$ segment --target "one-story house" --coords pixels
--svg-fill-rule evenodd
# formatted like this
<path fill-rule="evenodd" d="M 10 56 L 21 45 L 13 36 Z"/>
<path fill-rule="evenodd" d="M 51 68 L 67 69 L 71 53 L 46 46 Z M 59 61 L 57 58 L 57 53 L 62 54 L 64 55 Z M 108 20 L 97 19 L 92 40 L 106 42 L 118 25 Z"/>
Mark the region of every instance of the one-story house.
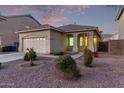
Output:
<path fill-rule="evenodd" d="M 119 33 L 119 39 L 124 39 L 124 5 L 123 5 L 121 6 L 120 6 L 116 19 L 118 22 L 118 24 L 119 28 L 118 26 L 119 30 L 118 28 L 119 32 L 118 35 Z"/>
<path fill-rule="evenodd" d="M 98 43 L 101 37 L 98 27 L 90 26 L 79 25 L 75 24 L 71 24 L 58 27 L 54 27 L 50 25 L 46 24 L 47 25 L 41 25 L 41 27 L 33 29 L 23 30 L 22 30 L 15 32 L 19 34 L 19 41 L 20 45 L 19 47 L 19 51 L 24 51 L 24 53 L 27 49 L 28 48 L 34 48 L 34 50 L 38 53 L 42 53 L 46 54 L 60 52 L 68 52 L 66 51 L 77 52 L 82 51 L 82 50 L 85 46 L 89 48 L 92 52 L 97 52 L 97 49 Z"/>
<path fill-rule="evenodd" d="M 19 38 L 18 34 L 15 34 L 16 31 L 29 28 L 32 29 L 36 27 L 38 27 L 42 25 L 30 15 L 16 15 L 14 16 L 0 16 L 0 51 L 2 47 L 11 46 L 13 46 L 19 43 Z"/>

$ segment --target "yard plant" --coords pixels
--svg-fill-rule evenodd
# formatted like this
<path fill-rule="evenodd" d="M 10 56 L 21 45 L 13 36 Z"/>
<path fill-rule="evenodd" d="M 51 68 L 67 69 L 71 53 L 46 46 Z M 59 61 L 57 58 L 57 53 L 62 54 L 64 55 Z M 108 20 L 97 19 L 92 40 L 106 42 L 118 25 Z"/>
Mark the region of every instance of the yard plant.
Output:
<path fill-rule="evenodd" d="M 34 65 L 33 61 L 36 60 L 37 56 L 36 53 L 33 48 L 29 48 L 31 49 L 27 48 L 28 53 L 27 51 L 26 54 L 24 56 L 24 60 L 26 61 L 30 61 L 30 65 L 33 66 Z"/>
<path fill-rule="evenodd" d="M 93 59 L 91 50 L 86 47 L 85 47 L 83 52 L 84 54 L 84 64 L 85 66 L 90 67 L 92 63 L 92 61 Z"/>
<path fill-rule="evenodd" d="M 70 79 L 77 78 L 81 75 L 80 74 L 75 61 L 70 55 L 62 55 L 64 56 L 60 56 L 55 60 L 56 64 L 56 67 L 60 75 L 65 79 Z"/>

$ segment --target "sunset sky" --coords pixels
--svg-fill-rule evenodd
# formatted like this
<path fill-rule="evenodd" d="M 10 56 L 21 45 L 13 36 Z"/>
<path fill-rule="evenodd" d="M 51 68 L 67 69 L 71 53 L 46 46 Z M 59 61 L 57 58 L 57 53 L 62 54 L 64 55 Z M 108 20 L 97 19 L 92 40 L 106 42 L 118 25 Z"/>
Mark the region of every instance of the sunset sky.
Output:
<path fill-rule="evenodd" d="M 0 14 L 4 16 L 15 15 L 22 15 L 29 14 L 33 16 L 36 19 L 42 24 L 50 24 L 57 27 L 63 25 L 72 24 L 74 23 L 82 25 L 98 26 L 100 30 L 101 30 L 105 33 L 113 33 L 117 32 L 117 22 L 115 20 L 118 10 L 119 6 L 92 6 L 88 5 L 72 6 L 71 5 L 65 6 L 59 6 L 61 5 L 55 6 L 50 5 L 48 6 L 41 5 L 19 6 L 2 6 L 1 4 L 0 9 Z"/>

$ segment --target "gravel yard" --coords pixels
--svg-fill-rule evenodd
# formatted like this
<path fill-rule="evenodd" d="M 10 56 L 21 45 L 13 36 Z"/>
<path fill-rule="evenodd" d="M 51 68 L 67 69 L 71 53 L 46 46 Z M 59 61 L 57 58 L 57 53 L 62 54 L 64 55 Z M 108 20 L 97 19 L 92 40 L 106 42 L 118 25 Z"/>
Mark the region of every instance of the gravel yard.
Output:
<path fill-rule="evenodd" d="M 38 66 L 30 67 L 26 67 L 20 66 L 27 63 L 22 60 L 20 60 L 12 62 L 2 63 L 3 67 L 0 71 L 0 87 L 16 87 L 21 88 L 19 87 L 25 88 L 29 87 L 44 88 L 61 88 L 65 87 L 67 88 L 71 87 L 74 88 L 78 87 L 85 88 L 89 87 L 92 88 L 100 87 L 104 88 L 117 87 L 124 87 L 124 56 L 117 56 L 113 55 L 113 56 L 106 54 L 100 54 L 99 57 L 94 59 L 93 67 L 89 68 L 85 67 L 82 62 L 82 57 L 77 59 L 76 61 L 81 73 L 82 77 L 78 80 L 64 80 L 58 76 L 54 64 L 54 59 L 52 58 L 44 58 L 46 57 L 41 58 L 35 62 L 37 65 Z"/>

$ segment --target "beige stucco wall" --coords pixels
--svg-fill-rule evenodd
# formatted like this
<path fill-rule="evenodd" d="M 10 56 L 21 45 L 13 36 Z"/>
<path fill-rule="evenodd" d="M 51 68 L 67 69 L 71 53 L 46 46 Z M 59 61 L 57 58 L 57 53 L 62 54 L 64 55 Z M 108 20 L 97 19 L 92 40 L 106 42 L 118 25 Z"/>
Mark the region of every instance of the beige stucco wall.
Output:
<path fill-rule="evenodd" d="M 66 34 L 58 32 L 59 31 L 49 30 L 45 30 L 43 31 L 39 31 L 33 32 L 23 33 L 19 34 L 19 40 L 20 42 L 19 51 L 22 51 L 23 49 L 23 38 L 38 37 L 45 37 L 47 41 L 46 42 L 46 50 L 48 54 L 51 53 L 61 52 L 65 52 L 67 50 L 68 46 L 68 39 L 67 41 L 68 37 L 66 36 L 70 35 L 74 35 L 75 33 L 77 37 L 78 35 L 78 34 L 82 34 L 82 32 L 74 33 L 70 33 Z M 88 47 L 93 53 L 94 51 L 94 43 L 93 41 L 94 33 L 92 30 L 91 32 L 89 32 Z M 82 50 L 78 48 L 80 48 L 79 45 L 79 39 L 77 38 L 77 43 L 76 45 L 78 49 L 77 50 L 79 51 Z M 97 45 L 96 47 L 96 52 L 97 50 Z M 97 34 L 96 35 L 97 37 Z M 82 47 L 83 49 L 83 46 Z"/>
<path fill-rule="evenodd" d="M 19 47 L 19 51 L 23 51 L 23 38 L 37 37 L 45 37 L 46 39 L 46 53 L 48 53 L 49 55 L 50 51 L 50 30 L 45 30 L 43 31 L 39 31 L 33 32 L 23 33 L 19 34 L 19 43 L 20 43 Z"/>
<path fill-rule="evenodd" d="M 25 29 L 26 26 L 34 27 L 41 26 L 39 24 L 30 17 L 26 16 L 20 16 L 18 17 L 7 17 L 7 19 L 2 21 L 0 21 L 0 32 L 2 35 L 2 46 L 6 46 L 13 45 L 14 42 L 18 42 L 19 41 L 18 36 L 19 35 L 14 33 L 17 32 L 19 30 Z"/>
<path fill-rule="evenodd" d="M 1 44 L 2 36 L 0 34 L 0 52 L 1 50 L 1 46 L 2 48 Z"/>
<path fill-rule="evenodd" d="M 50 33 L 50 38 L 51 40 L 50 45 L 51 53 L 60 52 L 64 52 L 66 50 L 65 47 L 65 34 L 63 33 L 61 33 L 57 31 L 51 30 Z"/>
<path fill-rule="evenodd" d="M 124 39 L 124 10 L 122 14 L 122 15 L 118 21 L 119 25 L 119 39 Z"/>

